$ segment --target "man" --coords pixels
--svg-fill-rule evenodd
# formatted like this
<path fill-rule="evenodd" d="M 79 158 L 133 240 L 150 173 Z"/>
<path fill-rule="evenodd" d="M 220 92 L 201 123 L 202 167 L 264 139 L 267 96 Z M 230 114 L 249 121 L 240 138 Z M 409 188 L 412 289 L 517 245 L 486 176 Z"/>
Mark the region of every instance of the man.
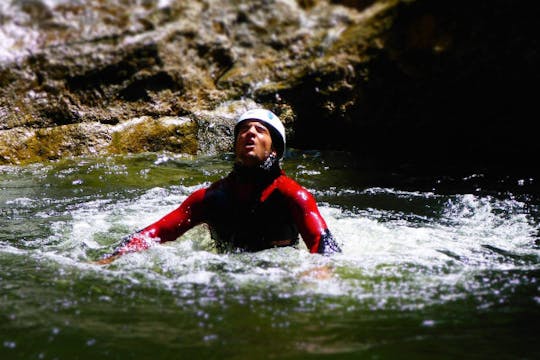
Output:
<path fill-rule="evenodd" d="M 237 121 L 234 131 L 234 148 L 236 159 L 233 170 L 229 175 L 207 187 L 194 192 L 176 209 L 153 224 L 126 238 L 112 253 L 105 256 L 99 263 L 105 264 L 126 253 L 138 251 L 148 248 L 154 243 L 173 241 L 188 230 L 199 224 L 206 223 L 209 227 L 211 235 L 220 251 L 257 251 L 274 247 L 297 245 L 299 232 L 311 253 L 330 254 L 342 251 L 329 231 L 312 195 L 282 171 L 279 164 L 285 149 L 286 140 L 284 127 L 277 116 L 270 111 L 263 109 L 254 109 L 243 113 Z"/>

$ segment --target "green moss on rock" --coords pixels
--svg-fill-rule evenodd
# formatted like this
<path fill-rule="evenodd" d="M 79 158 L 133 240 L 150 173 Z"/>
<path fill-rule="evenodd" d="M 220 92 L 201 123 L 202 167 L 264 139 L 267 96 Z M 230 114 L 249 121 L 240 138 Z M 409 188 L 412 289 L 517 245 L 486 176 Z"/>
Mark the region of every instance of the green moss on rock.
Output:
<path fill-rule="evenodd" d="M 22 164 L 42 161 L 55 160 L 68 156 L 79 156 L 100 153 L 108 143 L 110 139 L 109 131 L 107 127 L 101 124 L 70 124 L 68 125 L 38 129 L 22 128 L 18 128 L 7 130 L 0 132 L 0 163 L 13 163 Z"/>
<path fill-rule="evenodd" d="M 148 117 L 142 117 L 131 120 L 116 127 L 112 134 L 111 142 L 107 150 L 112 153 L 136 153 L 145 152 L 168 151 L 179 153 L 196 154 L 198 149 L 197 132 L 197 126 L 195 122 L 190 119 L 175 117 L 164 117 L 156 119 Z"/>

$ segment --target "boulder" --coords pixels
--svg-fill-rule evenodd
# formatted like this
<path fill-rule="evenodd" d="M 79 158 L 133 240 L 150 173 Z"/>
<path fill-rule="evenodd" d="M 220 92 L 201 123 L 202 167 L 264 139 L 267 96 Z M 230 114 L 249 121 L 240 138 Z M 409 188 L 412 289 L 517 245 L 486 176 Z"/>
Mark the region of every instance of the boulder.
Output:
<path fill-rule="evenodd" d="M 1 3 L 0 10 L 0 163 L 16 163 L 54 159 L 67 156 L 148 151 L 170 151 L 193 154 L 212 154 L 230 151 L 232 127 L 241 110 L 262 105 L 276 112 L 285 123 L 290 147 L 354 151 L 368 166 L 429 171 L 500 169 L 534 170 L 534 157 L 540 146 L 534 138 L 532 91 L 538 79 L 538 40 L 533 36 L 534 14 L 526 3 L 511 4 L 507 1 L 439 2 L 428 0 L 260 0 L 245 2 L 226 0 L 136 2 L 131 4 L 109 0 L 91 0 L 84 3 L 35 0 Z"/>

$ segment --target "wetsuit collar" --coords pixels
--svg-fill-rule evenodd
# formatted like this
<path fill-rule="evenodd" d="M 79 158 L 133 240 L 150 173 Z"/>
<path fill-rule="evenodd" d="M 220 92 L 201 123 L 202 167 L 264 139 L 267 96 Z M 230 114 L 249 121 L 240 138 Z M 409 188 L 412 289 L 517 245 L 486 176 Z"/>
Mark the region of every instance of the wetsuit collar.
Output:
<path fill-rule="evenodd" d="M 256 167 L 248 167 L 244 166 L 239 163 L 235 163 L 233 169 L 233 174 L 242 182 L 246 182 L 265 183 L 273 181 L 276 178 L 281 175 L 281 170 L 278 158 L 272 153 L 262 164 Z"/>

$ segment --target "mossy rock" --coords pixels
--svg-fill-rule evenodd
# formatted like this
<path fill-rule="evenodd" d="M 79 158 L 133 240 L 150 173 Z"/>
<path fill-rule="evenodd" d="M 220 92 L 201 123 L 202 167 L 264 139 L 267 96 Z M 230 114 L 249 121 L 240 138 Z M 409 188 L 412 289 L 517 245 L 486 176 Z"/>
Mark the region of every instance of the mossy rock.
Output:
<path fill-rule="evenodd" d="M 97 123 L 79 123 L 40 129 L 22 128 L 18 128 L 7 130 L 0 132 L 0 163 L 16 163 L 21 164 L 44 161 L 55 160 L 68 156 L 79 156 L 100 153 L 110 141 L 110 136 L 108 127 Z"/>
<path fill-rule="evenodd" d="M 179 153 L 196 154 L 198 149 L 197 132 L 197 124 L 192 119 L 177 117 L 164 117 L 156 119 L 148 117 L 141 117 L 126 122 L 117 126 L 113 132 L 111 142 L 107 150 L 112 153 L 136 153 L 147 152 L 168 151 Z"/>

